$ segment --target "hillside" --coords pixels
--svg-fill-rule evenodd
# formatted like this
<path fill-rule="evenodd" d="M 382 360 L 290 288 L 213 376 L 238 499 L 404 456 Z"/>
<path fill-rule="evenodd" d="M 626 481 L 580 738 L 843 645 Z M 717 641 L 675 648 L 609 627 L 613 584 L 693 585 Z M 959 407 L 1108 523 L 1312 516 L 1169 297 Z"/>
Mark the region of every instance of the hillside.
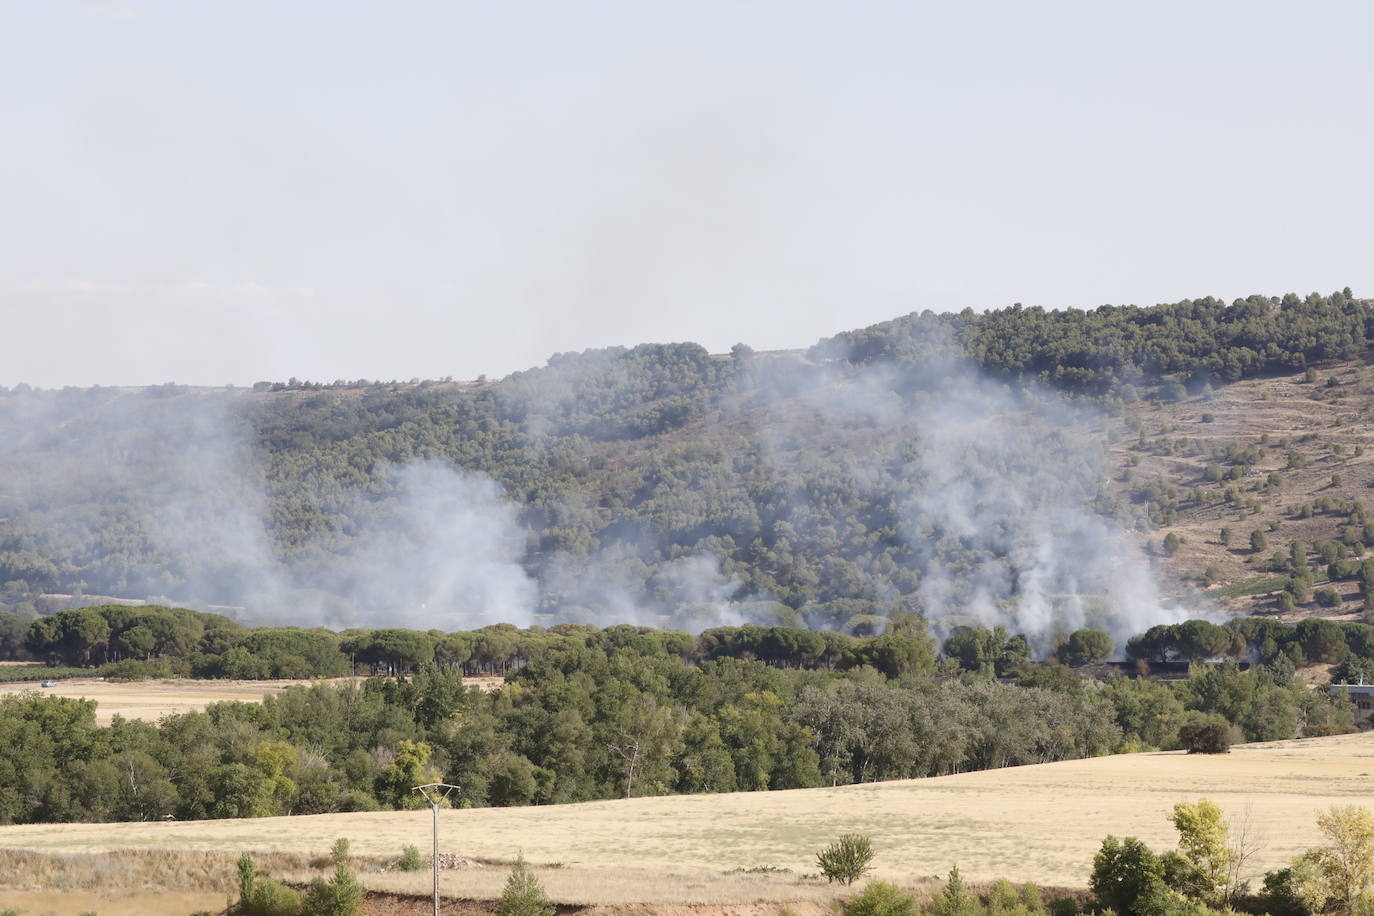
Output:
<path fill-rule="evenodd" d="M 1374 390 L 1365 361 L 1327 361 L 1306 372 L 1243 380 L 1175 403 L 1140 403 L 1122 411 L 1118 440 L 1110 447 L 1111 490 L 1121 502 L 1142 505 L 1160 526 L 1137 537 L 1168 594 L 1184 599 L 1201 589 L 1219 607 L 1232 614 L 1271 614 L 1286 620 L 1314 614 L 1337 619 L 1358 619 L 1365 612 L 1354 570 L 1328 582 L 1328 565 L 1334 560 L 1353 563 L 1371 546 L 1364 517 L 1374 486 Z M 1313 600 L 1314 588 L 1290 610 L 1280 607 L 1278 598 L 1295 567 L 1290 546 L 1300 541 L 1316 588 L 1334 587 L 1340 601 L 1325 607 Z M 1173 555 L 1165 555 L 1163 540 L 1171 531 L 1182 539 Z M 1256 531 L 1264 532 L 1265 548 L 1253 549 L 1250 536 Z"/>
<path fill-rule="evenodd" d="M 442 850 L 481 860 L 509 861 L 520 850 L 541 869 L 540 876 L 554 898 L 567 903 L 722 903 L 829 899 L 834 889 L 805 876 L 815 871 L 814 851 L 843 832 L 871 834 L 877 854 L 875 875 L 907 885 L 944 875 L 954 863 L 972 880 L 1008 879 L 1071 887 L 1085 886 L 1093 854 L 1107 834 L 1139 837 L 1158 850 L 1172 847 L 1176 837 L 1166 817 L 1175 802 L 1210 797 L 1237 821 L 1248 813 L 1263 848 L 1249 866 L 1255 876 L 1284 864 L 1318 840 L 1313 815 L 1322 808 L 1367 801 L 1373 738 L 1367 734 L 1242 746 L 1221 757 L 1174 752 L 1122 755 L 915 780 L 821 789 L 636 799 L 538 807 L 449 810 L 441 814 Z M 149 849 L 235 853 L 242 849 L 320 854 L 339 836 L 350 839 L 355 854 L 393 857 L 406 844 L 427 845 L 431 819 L 429 811 L 338 814 L 193 823 L 71 824 L 0 827 L 0 847 L 70 853 Z M 500 893 L 503 868 L 450 870 L 442 876 L 445 894 L 488 899 Z M 428 874 L 363 874 L 368 887 L 424 892 Z"/>
<path fill-rule="evenodd" d="M 1296 614 L 1313 609 L 1332 548 L 1316 542 L 1344 536 L 1347 566 L 1362 543 L 1368 386 L 1358 379 L 1374 325 L 1374 305 L 1345 291 L 1326 296 L 1194 300 L 1145 308 L 1107 306 L 1088 312 L 1025 309 L 913 315 L 822 341 L 806 352 L 756 353 L 743 345 L 716 357 L 689 343 L 557 354 L 545 366 L 496 381 L 263 383 L 248 389 L 149 388 L 3 392 L 0 407 L 0 603 L 23 614 L 88 603 L 87 594 L 224 610 L 240 618 L 336 626 L 391 624 L 451 630 L 490 623 L 637 622 L 694 629 L 747 621 L 863 631 L 897 612 L 920 611 L 943 633 L 962 623 L 1003 624 L 1044 653 L 1059 635 L 1089 624 L 1124 638 L 1186 614 L 1166 598 L 1195 608 L 1209 566 L 1213 597 L 1229 611 L 1266 610 L 1265 600 L 1216 591 L 1271 593 L 1267 556 L 1249 555 L 1249 531 L 1278 522 L 1268 541 L 1304 539 L 1314 578 L 1293 588 Z M 1330 612 L 1356 610 L 1352 569 L 1347 570 Z M 1157 556 L 1170 530 L 1184 539 L 1172 557 Z M 1218 544 L 1221 526 L 1234 529 L 1229 546 Z"/>

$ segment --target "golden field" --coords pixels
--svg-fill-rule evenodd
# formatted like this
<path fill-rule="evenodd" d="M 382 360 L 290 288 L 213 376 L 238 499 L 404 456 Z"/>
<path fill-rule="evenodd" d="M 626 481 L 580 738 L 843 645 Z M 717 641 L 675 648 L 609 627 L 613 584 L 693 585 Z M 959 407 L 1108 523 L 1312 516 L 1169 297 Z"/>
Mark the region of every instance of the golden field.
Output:
<path fill-rule="evenodd" d="M 875 876 L 910 885 L 924 884 L 956 863 L 971 880 L 1009 879 L 1056 886 L 1085 886 L 1093 854 L 1106 834 L 1137 836 L 1162 849 L 1176 841 L 1166 816 L 1174 802 L 1207 795 L 1238 819 L 1247 811 L 1265 846 L 1254 861 L 1256 877 L 1318 841 L 1313 819 L 1317 810 L 1336 804 L 1374 804 L 1374 733 L 1239 746 L 1226 756 L 1205 756 L 1171 752 L 1134 754 L 905 781 L 783 792 L 644 798 L 531 808 L 443 810 L 441 849 L 498 864 L 524 852 L 555 899 L 569 904 L 735 905 L 763 901 L 826 902 L 835 892 L 814 877 L 814 851 L 842 832 L 869 833 L 877 850 Z M 248 849 L 279 857 L 286 877 L 307 881 L 311 873 L 288 864 L 325 851 L 338 836 L 350 839 L 354 853 L 383 862 L 409 844 L 429 849 L 431 814 L 426 810 L 207 822 L 37 825 L 0 828 L 0 847 L 65 854 L 137 849 L 233 854 Z M 442 891 L 457 898 L 489 898 L 498 895 L 507 871 L 493 864 L 445 872 Z M 426 892 L 429 874 L 364 871 L 361 876 L 370 889 Z"/>
<path fill-rule="evenodd" d="M 280 693 L 290 686 L 300 684 L 307 685 L 321 681 L 298 680 L 158 679 L 134 682 L 117 682 L 92 677 L 59 680 L 56 687 L 42 688 L 35 682 L 15 682 L 0 684 L 0 696 L 31 690 L 47 695 L 92 699 L 97 701 L 97 723 L 108 726 L 116 714 L 128 719 L 156 721 L 166 715 L 204 710 L 209 704 L 224 701 L 260 702 L 264 696 Z M 465 683 L 490 690 L 501 684 L 503 679 L 495 677 L 465 678 Z M 352 680 L 361 682 L 363 678 L 339 678 L 323 682 L 336 683 Z"/>
<path fill-rule="evenodd" d="M 92 699 L 97 701 L 97 722 L 107 726 L 117 713 L 127 719 L 155 721 L 169 714 L 203 710 L 211 703 L 223 701 L 260 702 L 264 696 L 279 693 L 294 684 L 308 684 L 310 681 L 262 681 L 174 679 L 131 682 L 106 681 L 99 678 L 74 678 L 57 681 L 57 687 L 41 688 L 35 683 L 25 682 L 0 684 L 0 696 L 32 689 L 46 695 Z"/>

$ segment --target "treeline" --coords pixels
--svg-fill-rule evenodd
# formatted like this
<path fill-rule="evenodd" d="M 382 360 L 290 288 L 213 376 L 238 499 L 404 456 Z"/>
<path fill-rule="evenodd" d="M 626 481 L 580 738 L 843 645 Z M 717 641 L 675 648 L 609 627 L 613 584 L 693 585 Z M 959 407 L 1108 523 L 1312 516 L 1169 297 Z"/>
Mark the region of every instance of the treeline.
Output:
<path fill-rule="evenodd" d="M 95 726 L 93 702 L 27 693 L 0 699 L 0 822 L 225 817 L 358 810 L 415 805 L 411 786 L 436 780 L 459 784 L 464 805 L 525 805 L 654 794 L 783 789 L 932 775 L 1180 745 L 1196 732 L 1234 739 L 1269 740 L 1350 730 L 1354 710 L 1346 697 L 1307 690 L 1283 659 L 1243 671 L 1233 662 L 1196 666 L 1185 681 L 1082 677 L 1063 666 L 1027 666 L 1014 684 L 940 665 L 933 642 L 913 620 L 900 632 L 853 642 L 834 670 L 775 665 L 721 653 L 685 663 L 704 643 L 676 634 L 622 627 L 580 633 L 532 634 L 550 640 L 491 693 L 463 685 L 461 664 L 445 671 L 429 660 L 414 677 L 292 687 L 260 704 L 224 703 L 151 723 L 118 720 L 108 728 Z"/>
<path fill-rule="evenodd" d="M 851 633 L 780 626 L 745 625 L 709 628 L 698 634 L 629 625 L 558 624 L 520 629 L 510 624 L 496 624 L 468 632 L 420 631 L 395 628 L 332 631 L 324 628 L 246 627 L 220 615 L 168 607 L 107 605 L 67 611 L 27 621 L 0 610 L 0 659 L 35 659 L 53 666 L 97 669 L 104 675 L 119 678 L 179 676 L 246 679 L 338 677 L 354 674 L 403 676 L 432 663 L 438 671 L 469 675 L 506 675 L 556 650 L 580 645 L 666 656 L 691 664 L 734 658 L 782 668 L 829 671 L 871 668 L 890 678 L 976 675 L 1008 679 L 1035 672 L 1029 640 L 1000 627 L 959 626 L 938 647 L 928 634 L 926 621 L 915 615 L 854 618 Z M 1126 641 L 1125 656 L 1144 664 L 1243 659 L 1291 670 L 1311 664 L 1333 664 L 1336 680 L 1374 679 L 1374 625 L 1312 618 L 1293 623 L 1266 618 L 1237 618 L 1223 625 L 1200 619 L 1154 627 Z M 1072 667 L 1101 664 L 1116 650 L 1108 633 L 1083 628 L 1063 636 L 1054 647 L 1051 660 Z"/>
<path fill-rule="evenodd" d="M 1032 379 L 1054 386 L 1088 393 L 1125 395 L 1127 386 L 1160 385 L 1165 396 L 1176 396 L 1170 382 L 1184 381 L 1196 386 L 1229 382 L 1259 374 L 1298 371 L 1319 360 L 1355 358 L 1364 352 L 1374 331 L 1374 311 L 1369 300 L 1356 300 L 1348 287 L 1330 295 L 1251 296 L 1228 303 L 1212 297 L 1149 307 L 1107 305 L 1089 311 L 1014 307 L 978 313 L 969 308 L 957 314 L 922 312 L 825 340 L 812 349 L 813 357 L 842 359 L 857 365 L 883 362 L 914 363 L 955 352 L 991 372 L 1010 379 Z"/>

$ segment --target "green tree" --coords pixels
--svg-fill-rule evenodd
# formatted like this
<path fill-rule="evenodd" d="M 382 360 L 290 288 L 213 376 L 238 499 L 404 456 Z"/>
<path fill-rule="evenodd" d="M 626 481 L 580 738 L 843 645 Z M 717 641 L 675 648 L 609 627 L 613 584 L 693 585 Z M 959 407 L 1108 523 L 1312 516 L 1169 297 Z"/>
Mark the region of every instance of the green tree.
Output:
<path fill-rule="evenodd" d="M 1080 629 L 1071 633 L 1067 641 L 1056 650 L 1056 655 L 1062 663 L 1073 667 L 1101 663 L 1111 656 L 1114 645 L 1109 635 L 1103 631 L 1090 629 Z"/>
<path fill-rule="evenodd" d="M 1262 529 L 1254 529 L 1251 534 L 1249 541 L 1252 552 L 1259 553 L 1268 548 L 1268 537 Z"/>
<path fill-rule="evenodd" d="M 958 869 L 956 865 L 950 870 L 946 886 L 934 895 L 931 904 L 932 916 L 977 916 L 980 909 L 977 898 L 969 892 L 961 877 Z"/>
<path fill-rule="evenodd" d="M 1197 898 L 1211 905 L 1220 905 L 1226 902 L 1228 885 L 1238 854 L 1230 842 L 1230 825 L 1218 805 L 1204 798 L 1195 803 L 1178 802 L 1174 807 L 1170 819 L 1179 834 L 1179 851 L 1187 865 L 1186 886 L 1178 888 L 1189 896 Z"/>
<path fill-rule="evenodd" d="M 874 854 L 870 837 L 858 834 L 847 834 L 841 836 L 833 843 L 818 852 L 817 861 L 821 872 L 830 883 L 838 882 L 845 885 L 850 885 L 871 870 L 871 864 Z"/>
<path fill-rule="evenodd" d="M 328 881 L 318 877 L 312 881 L 302 901 L 302 916 L 356 916 L 366 891 L 345 861 L 340 861 L 335 867 L 334 875 Z"/>
<path fill-rule="evenodd" d="M 1351 805 L 1331 808 L 1317 816 L 1317 825 L 1327 844 L 1303 854 L 1294 864 L 1295 880 L 1298 895 L 1312 912 L 1331 912 L 1348 916 L 1374 903 L 1370 890 L 1374 887 L 1374 818 L 1369 809 Z"/>
<path fill-rule="evenodd" d="M 553 916 L 555 908 L 545 892 L 541 884 L 530 868 L 522 855 L 518 855 L 496 908 L 497 916 Z"/>
<path fill-rule="evenodd" d="M 439 775 L 427 767 L 432 751 L 430 744 L 403 740 L 398 743 L 393 760 L 376 778 L 375 791 L 378 798 L 396 808 L 416 808 L 425 805 L 424 799 L 412 791 L 415 786 L 437 781 Z"/>
<path fill-rule="evenodd" d="M 1090 886 L 1100 906 L 1110 908 L 1120 914 L 1141 914 L 1137 904 L 1142 898 L 1162 885 L 1165 871 L 1159 857 L 1138 839 L 1129 837 L 1119 841 L 1115 836 L 1108 836 L 1094 857 Z"/>

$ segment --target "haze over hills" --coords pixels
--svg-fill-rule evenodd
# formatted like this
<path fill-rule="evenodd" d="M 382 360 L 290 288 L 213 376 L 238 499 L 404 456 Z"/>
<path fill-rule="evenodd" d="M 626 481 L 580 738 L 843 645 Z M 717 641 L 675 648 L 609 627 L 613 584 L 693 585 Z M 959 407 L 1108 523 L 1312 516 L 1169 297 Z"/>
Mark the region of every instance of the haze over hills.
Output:
<path fill-rule="evenodd" d="M 452 630 L 494 622 L 641 622 L 691 628 L 750 621 L 872 631 L 894 612 L 918 610 L 946 631 L 960 623 L 1002 624 L 1044 650 L 1058 635 L 1089 624 L 1123 637 L 1200 612 L 1261 610 L 1358 612 L 1357 559 L 1374 538 L 1359 497 L 1374 476 L 1366 470 L 1369 394 L 1362 367 L 1374 326 L 1374 303 L 1341 293 L 1061 312 L 1016 307 L 987 313 L 915 314 L 824 340 L 805 352 L 711 354 L 695 344 L 646 345 L 553 356 L 545 366 L 495 381 L 263 383 L 250 390 L 192 388 L 13 390 L 0 395 L 0 601 L 26 611 L 61 602 L 42 595 L 89 594 L 238 609 L 241 616 L 285 624 L 391 624 Z M 1302 570 L 1290 606 L 1275 595 Z M 1336 599 L 1316 589 L 1331 566 Z M 1250 547 L 1257 528 L 1269 547 Z"/>

